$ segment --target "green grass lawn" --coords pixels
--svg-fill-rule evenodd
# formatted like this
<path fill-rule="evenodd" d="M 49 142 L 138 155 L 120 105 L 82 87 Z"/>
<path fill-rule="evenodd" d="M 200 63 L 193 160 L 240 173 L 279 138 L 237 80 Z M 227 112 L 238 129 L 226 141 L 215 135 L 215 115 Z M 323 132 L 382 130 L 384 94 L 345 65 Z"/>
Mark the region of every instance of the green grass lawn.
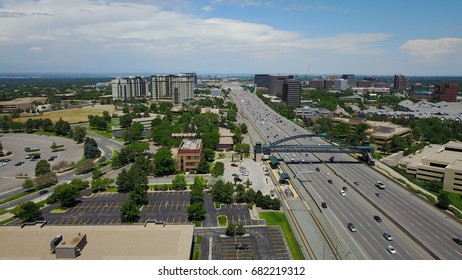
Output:
<path fill-rule="evenodd" d="M 226 227 L 228 223 L 227 220 L 227 216 L 223 215 L 219 215 L 218 217 L 217 215 L 218 222 L 220 227 Z"/>
<path fill-rule="evenodd" d="M 448 192 L 448 194 L 451 204 L 455 207 L 460 210 L 462 210 L 462 195 L 454 193 Z"/>
<path fill-rule="evenodd" d="M 200 247 L 202 239 L 202 236 L 200 235 L 198 235 L 194 243 L 193 260 L 200 260 Z"/>
<path fill-rule="evenodd" d="M 112 139 L 112 131 L 110 130 L 101 130 L 90 128 L 89 129 L 89 130 L 99 135 L 108 139 Z"/>
<path fill-rule="evenodd" d="M 304 258 L 297 241 L 295 237 L 287 219 L 284 213 L 280 212 L 260 212 L 259 215 L 261 219 L 265 219 L 267 225 L 279 225 L 283 232 L 287 243 L 292 254 L 293 260 L 304 260 Z"/>

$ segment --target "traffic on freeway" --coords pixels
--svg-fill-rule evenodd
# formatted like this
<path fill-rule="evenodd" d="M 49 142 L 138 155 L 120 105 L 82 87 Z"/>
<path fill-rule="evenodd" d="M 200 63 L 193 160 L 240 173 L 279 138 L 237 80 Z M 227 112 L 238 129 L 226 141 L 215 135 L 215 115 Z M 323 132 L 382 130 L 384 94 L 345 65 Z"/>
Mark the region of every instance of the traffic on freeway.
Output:
<path fill-rule="evenodd" d="M 316 205 L 321 218 L 327 220 L 337 239 L 352 258 L 361 259 L 462 259 L 462 246 L 457 245 L 452 239 L 462 234 L 462 225 L 447 214 L 415 195 L 392 179 L 385 176 L 372 167 L 360 162 L 350 155 L 345 154 L 313 153 L 307 152 L 287 152 L 275 154 L 280 160 L 280 165 L 291 178 L 298 191 L 308 205 Z M 275 112 L 254 95 L 235 85 L 230 85 L 232 96 L 244 112 L 248 126 L 252 124 L 259 135 L 251 135 L 266 144 L 292 136 L 312 133 L 289 121 Z M 319 137 L 293 139 L 284 143 L 284 145 L 331 145 L 333 144 Z M 349 223 L 354 224 L 355 232 L 348 228 Z M 394 249 L 392 254 L 387 247 L 392 245 Z M 324 202 L 326 207 L 320 206 Z M 375 216 L 379 217 L 380 223 Z"/>

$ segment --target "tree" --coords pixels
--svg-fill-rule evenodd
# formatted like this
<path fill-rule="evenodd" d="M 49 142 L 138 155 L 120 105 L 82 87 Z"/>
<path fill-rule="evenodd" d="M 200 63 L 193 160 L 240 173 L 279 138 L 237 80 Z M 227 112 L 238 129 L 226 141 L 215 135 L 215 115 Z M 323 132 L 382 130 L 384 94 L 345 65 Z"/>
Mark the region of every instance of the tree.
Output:
<path fill-rule="evenodd" d="M 73 140 L 77 142 L 78 143 L 82 143 L 84 140 L 86 133 L 86 128 L 82 126 L 75 126 L 73 132 Z"/>
<path fill-rule="evenodd" d="M 224 163 L 222 162 L 216 162 L 214 168 L 212 172 L 212 176 L 216 177 L 221 176 L 224 174 Z"/>
<path fill-rule="evenodd" d="M 444 191 L 442 191 L 438 194 L 436 206 L 441 209 L 448 209 L 449 205 L 450 205 L 450 201 L 448 193 Z"/>
<path fill-rule="evenodd" d="M 80 193 L 77 187 L 72 184 L 61 184 L 56 187 L 52 195 L 48 198 L 47 199 L 47 203 L 52 203 L 56 201 L 60 201 L 62 207 L 70 207 L 75 205 L 77 197 L 78 198 L 80 194 Z"/>
<path fill-rule="evenodd" d="M 27 201 L 29 202 L 22 203 L 15 207 L 12 212 L 15 216 L 19 218 L 24 222 L 33 222 L 41 218 L 42 214 L 38 205 L 31 201 Z"/>
<path fill-rule="evenodd" d="M 87 159 L 82 162 L 79 163 L 76 169 L 76 173 L 79 174 L 85 174 L 92 171 L 95 167 L 95 165 L 94 161 L 90 159 Z"/>
<path fill-rule="evenodd" d="M 431 180 L 433 181 L 425 182 L 425 188 L 433 192 L 439 192 L 443 190 L 443 182 L 440 180 Z"/>
<path fill-rule="evenodd" d="M 131 200 L 138 205 L 142 205 L 147 203 L 148 199 L 148 195 L 147 192 L 148 186 L 146 185 L 135 185 L 135 186 L 132 192 L 130 193 L 129 198 Z"/>
<path fill-rule="evenodd" d="M 146 174 L 144 175 L 149 175 L 151 171 L 152 168 L 150 162 L 146 157 L 147 156 L 140 156 L 136 157 L 134 165 L 136 165 L 140 167 L 143 171 Z"/>
<path fill-rule="evenodd" d="M 187 184 L 185 176 L 181 174 L 179 174 L 175 176 L 175 177 L 172 181 L 172 185 L 173 189 L 178 190 L 185 190 Z"/>
<path fill-rule="evenodd" d="M 52 170 L 59 171 L 63 170 L 64 169 L 68 169 L 66 168 L 70 167 L 70 163 L 66 161 L 62 160 L 61 162 L 60 160 L 57 164 L 53 165 Z"/>
<path fill-rule="evenodd" d="M 235 187 L 235 199 L 236 203 L 242 203 L 246 202 L 245 195 L 246 194 L 244 186 L 241 184 L 240 184 Z"/>
<path fill-rule="evenodd" d="M 192 204 L 198 202 L 203 202 L 204 200 L 204 193 L 202 187 L 194 185 L 192 186 L 191 187 L 191 192 L 189 193 L 190 199 L 190 204 Z"/>
<path fill-rule="evenodd" d="M 57 121 L 54 127 L 54 130 L 56 134 L 56 135 L 60 135 L 67 136 L 69 131 L 71 130 L 71 128 L 69 122 L 65 121 L 60 118 L 58 122 Z"/>
<path fill-rule="evenodd" d="M 112 178 L 95 178 L 97 179 L 93 179 L 91 183 L 91 187 L 93 191 L 94 192 L 98 192 L 106 190 L 115 180 Z"/>
<path fill-rule="evenodd" d="M 214 201 L 215 201 L 223 203 L 228 204 L 233 202 L 233 198 L 234 188 L 233 184 L 229 182 L 225 183 L 221 180 L 217 180 L 213 186 L 212 187 L 212 194 Z"/>
<path fill-rule="evenodd" d="M 133 190 L 133 186 L 131 178 L 131 176 L 126 169 L 122 169 L 122 170 L 118 175 L 116 180 L 116 184 L 118 188 L 118 191 L 122 193 L 127 193 Z"/>
<path fill-rule="evenodd" d="M 235 233 L 237 236 L 241 236 L 245 234 L 245 229 L 243 225 L 242 224 L 238 224 L 235 228 Z"/>
<path fill-rule="evenodd" d="M 205 216 L 206 210 L 205 210 L 203 202 L 195 202 L 188 206 L 188 216 L 189 220 L 203 220 Z"/>
<path fill-rule="evenodd" d="M 154 172 L 155 176 L 159 176 L 168 175 L 174 174 L 176 171 L 176 165 L 175 160 L 174 160 L 170 149 L 166 147 L 161 147 L 154 155 Z"/>
<path fill-rule="evenodd" d="M 88 159 L 93 159 L 97 158 L 101 155 L 101 151 L 98 148 L 98 146 L 94 138 L 87 138 L 85 142 L 84 149 L 84 157 Z"/>
<path fill-rule="evenodd" d="M 231 223 L 230 225 L 229 223 L 226 229 L 225 235 L 228 236 L 234 236 L 236 231 L 234 230 L 236 230 L 236 226 L 235 225 Z"/>
<path fill-rule="evenodd" d="M 56 184 L 58 181 L 56 174 L 53 172 L 48 172 L 46 173 L 41 175 L 35 178 L 34 183 L 35 186 L 41 188 L 50 186 Z"/>
<path fill-rule="evenodd" d="M 41 160 L 37 162 L 35 169 L 35 176 L 39 176 L 46 173 L 50 172 L 51 168 L 50 164 L 45 160 Z"/>
<path fill-rule="evenodd" d="M 52 132 L 54 131 L 54 127 L 52 121 L 48 118 L 47 118 L 43 120 L 42 125 L 42 129 L 46 132 Z"/>
<path fill-rule="evenodd" d="M 120 216 L 123 223 L 133 223 L 137 221 L 139 216 L 140 211 L 138 206 L 133 200 L 129 199 L 122 204 L 120 211 Z"/>
<path fill-rule="evenodd" d="M 32 179 L 28 178 L 23 182 L 22 187 L 25 189 L 30 189 L 34 188 L 34 181 Z"/>
<path fill-rule="evenodd" d="M 209 173 L 209 166 L 205 158 L 203 157 L 202 157 L 198 165 L 196 172 L 198 174 L 205 174 Z"/>
<path fill-rule="evenodd" d="M 205 188 L 207 185 L 207 181 L 204 177 L 200 176 L 196 176 L 194 179 L 194 185 L 192 186 L 197 187 L 202 189 Z"/>
<path fill-rule="evenodd" d="M 27 133 L 32 133 L 34 131 L 35 127 L 34 122 L 33 120 L 29 118 L 26 122 L 25 124 L 25 128 Z"/>
<path fill-rule="evenodd" d="M 215 151 L 212 149 L 208 148 L 204 148 L 203 151 L 203 159 L 204 157 L 207 162 L 213 162 L 215 157 Z"/>

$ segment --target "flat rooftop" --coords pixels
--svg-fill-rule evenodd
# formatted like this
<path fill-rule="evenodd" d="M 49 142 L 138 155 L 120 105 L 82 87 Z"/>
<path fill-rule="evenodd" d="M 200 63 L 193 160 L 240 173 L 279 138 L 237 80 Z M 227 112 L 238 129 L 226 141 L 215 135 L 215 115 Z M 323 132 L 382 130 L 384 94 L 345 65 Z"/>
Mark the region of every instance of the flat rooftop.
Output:
<path fill-rule="evenodd" d="M 56 259 L 56 255 L 50 253 L 50 242 L 56 235 L 62 235 L 64 241 L 69 242 L 76 236 L 86 234 L 88 242 L 77 259 L 84 260 L 189 260 L 193 239 L 194 225 L 163 225 L 147 224 L 147 226 L 139 225 L 93 226 L 50 226 L 46 225 L 42 228 L 38 226 L 27 226 L 23 228 L 15 226 L 0 226 L 0 259 L 7 260 L 51 260 Z"/>
<path fill-rule="evenodd" d="M 179 150 L 184 151 L 191 151 L 200 150 L 201 148 L 202 139 L 184 139 L 180 145 Z"/>

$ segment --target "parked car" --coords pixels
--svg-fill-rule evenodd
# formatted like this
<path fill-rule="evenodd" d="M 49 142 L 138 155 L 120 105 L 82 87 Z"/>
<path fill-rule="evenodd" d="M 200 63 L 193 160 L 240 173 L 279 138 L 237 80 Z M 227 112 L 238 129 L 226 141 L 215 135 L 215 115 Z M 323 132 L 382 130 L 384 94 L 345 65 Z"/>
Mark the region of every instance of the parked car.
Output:
<path fill-rule="evenodd" d="M 239 175 L 235 173 L 233 173 L 232 176 L 235 177 L 239 177 Z"/>
<path fill-rule="evenodd" d="M 238 250 L 249 249 L 249 245 L 248 244 L 238 243 L 237 245 L 236 243 L 235 249 Z"/>
<path fill-rule="evenodd" d="M 238 164 L 234 163 L 231 163 L 231 166 L 234 167 L 238 167 Z"/>

